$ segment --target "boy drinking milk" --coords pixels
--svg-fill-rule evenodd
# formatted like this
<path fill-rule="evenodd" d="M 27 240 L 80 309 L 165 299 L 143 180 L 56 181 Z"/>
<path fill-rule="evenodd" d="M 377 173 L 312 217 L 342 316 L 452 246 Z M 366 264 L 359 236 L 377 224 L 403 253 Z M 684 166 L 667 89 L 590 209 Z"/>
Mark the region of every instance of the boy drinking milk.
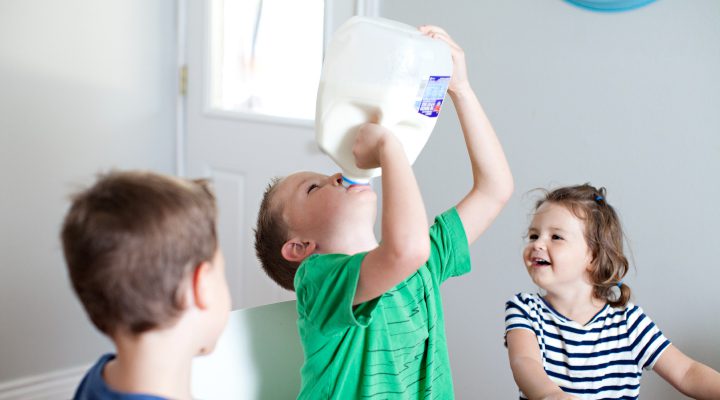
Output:
<path fill-rule="evenodd" d="M 377 241 L 373 229 L 377 212 L 376 195 L 369 186 L 355 185 L 343 188 L 340 174 L 328 176 L 311 172 L 299 172 L 271 182 L 261 204 L 256 232 L 256 251 L 267 274 L 281 286 L 296 291 L 299 331 L 305 355 L 299 399 L 402 398 L 449 399 L 454 397 L 445 333 L 440 284 L 449 278 L 470 272 L 469 244 L 475 241 L 501 211 L 513 190 L 512 177 L 499 142 L 468 81 L 463 51 L 441 28 L 423 25 L 420 32 L 447 43 L 451 47 L 454 69 L 448 91 L 457 111 L 462 127 L 473 172 L 472 189 L 458 204 L 436 218 L 429 230 L 422 198 L 412 170 L 401 144 L 388 129 L 373 123 L 364 124 L 359 129 L 353 151 L 359 168 L 382 167 L 383 210 L 382 221 L 382 241 Z"/>

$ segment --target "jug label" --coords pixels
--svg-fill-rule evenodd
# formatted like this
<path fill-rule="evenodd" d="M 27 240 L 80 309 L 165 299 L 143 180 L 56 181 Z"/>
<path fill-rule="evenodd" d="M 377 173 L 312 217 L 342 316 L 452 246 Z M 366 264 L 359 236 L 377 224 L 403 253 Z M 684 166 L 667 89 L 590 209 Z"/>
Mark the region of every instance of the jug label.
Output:
<path fill-rule="evenodd" d="M 421 91 L 419 94 L 420 100 L 416 101 L 416 107 L 418 108 L 418 112 L 428 117 L 434 118 L 438 116 L 450 81 L 451 76 L 430 76 L 426 83 L 424 80 L 424 88 L 421 84 Z"/>

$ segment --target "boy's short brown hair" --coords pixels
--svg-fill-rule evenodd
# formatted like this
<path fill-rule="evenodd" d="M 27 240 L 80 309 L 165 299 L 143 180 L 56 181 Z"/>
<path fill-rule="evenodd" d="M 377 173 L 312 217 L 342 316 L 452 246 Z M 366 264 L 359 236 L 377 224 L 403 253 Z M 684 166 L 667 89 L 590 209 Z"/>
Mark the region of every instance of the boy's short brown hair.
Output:
<path fill-rule="evenodd" d="M 101 173 L 93 186 L 74 195 L 70 209 L 63 223 L 61 236 L 65 258 L 73 287 L 94 325 L 105 334 L 112 335 L 119 331 L 137 334 L 172 323 L 185 307 L 182 296 L 194 268 L 204 261 L 211 261 L 217 249 L 215 198 L 206 181 L 200 180 L 192 181 L 143 171 Z"/>
<path fill-rule="evenodd" d="M 255 250 L 262 267 L 269 277 L 283 288 L 294 291 L 294 277 L 300 263 L 286 260 L 282 255 L 282 247 L 288 239 L 288 229 L 282 217 L 282 205 L 273 204 L 274 195 L 281 182 L 281 178 L 274 178 L 268 185 L 261 201 L 255 233 Z"/>

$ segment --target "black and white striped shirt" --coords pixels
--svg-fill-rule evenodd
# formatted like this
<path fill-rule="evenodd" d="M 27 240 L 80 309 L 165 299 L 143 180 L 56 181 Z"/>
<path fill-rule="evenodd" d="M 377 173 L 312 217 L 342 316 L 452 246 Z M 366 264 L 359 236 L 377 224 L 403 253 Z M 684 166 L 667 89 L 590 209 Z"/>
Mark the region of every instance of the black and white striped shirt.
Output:
<path fill-rule="evenodd" d="M 565 317 L 555 310 L 538 294 L 519 293 L 507 302 L 505 316 L 506 332 L 515 329 L 526 329 L 534 332 L 538 340 L 544 368 L 550 379 L 564 391 L 583 399 L 638 399 L 642 370 L 651 368 L 670 343 L 658 328 L 639 306 L 629 303 L 623 308 L 613 308 L 606 304 L 587 324 L 583 325 Z M 526 399 L 525 395 L 520 391 L 520 399 Z"/>

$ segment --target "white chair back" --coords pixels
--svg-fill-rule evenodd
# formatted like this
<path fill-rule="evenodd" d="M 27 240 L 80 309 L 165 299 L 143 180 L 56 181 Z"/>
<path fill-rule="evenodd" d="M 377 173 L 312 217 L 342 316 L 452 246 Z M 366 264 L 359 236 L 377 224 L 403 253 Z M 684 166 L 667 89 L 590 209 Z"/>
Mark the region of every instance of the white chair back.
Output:
<path fill-rule="evenodd" d="M 194 358 L 192 372 L 192 397 L 201 400 L 257 400 L 296 399 L 300 386 L 300 371 L 303 361 L 303 353 L 298 334 L 296 304 L 295 300 L 231 312 L 228 323 L 213 352 L 209 355 Z"/>

